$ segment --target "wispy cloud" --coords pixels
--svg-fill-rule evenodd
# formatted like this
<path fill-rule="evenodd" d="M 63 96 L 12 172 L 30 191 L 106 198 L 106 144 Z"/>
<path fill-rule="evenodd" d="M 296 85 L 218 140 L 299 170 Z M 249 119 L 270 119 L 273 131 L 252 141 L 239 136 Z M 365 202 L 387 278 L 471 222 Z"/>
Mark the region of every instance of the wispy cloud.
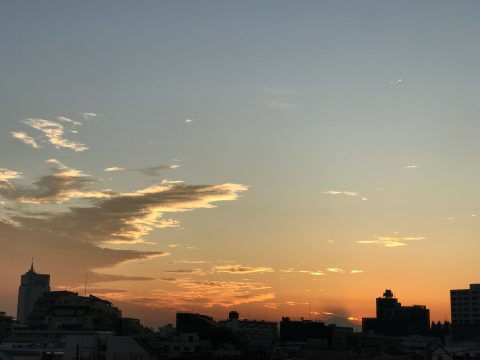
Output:
<path fill-rule="evenodd" d="M 246 266 L 235 264 L 237 265 L 224 265 L 216 266 L 212 268 L 213 271 L 218 273 L 241 274 L 265 273 L 266 273 L 275 271 L 272 268 L 268 267 L 256 267 Z"/>
<path fill-rule="evenodd" d="M 82 123 L 71 119 L 63 116 L 58 116 L 56 119 L 59 121 L 63 122 L 68 123 L 76 127 L 78 127 L 82 125 Z"/>
<path fill-rule="evenodd" d="M 269 287 L 261 283 L 242 281 L 243 282 L 227 281 L 195 280 L 187 278 L 185 279 L 169 279 L 168 282 L 176 286 L 175 290 L 167 289 L 157 289 L 152 291 L 146 295 L 124 294 L 117 294 L 110 299 L 115 300 L 119 300 L 141 305 L 145 305 L 152 308 L 184 309 L 185 304 L 194 304 L 208 308 L 216 306 L 227 307 L 225 308 L 252 303 L 268 303 L 275 298 L 275 294 L 271 291 Z"/>
<path fill-rule="evenodd" d="M 91 112 L 85 112 L 80 114 L 84 120 L 90 121 L 96 119 L 98 116 L 98 114 Z"/>
<path fill-rule="evenodd" d="M 203 260 L 188 260 L 184 259 L 182 260 L 178 260 L 174 261 L 177 263 L 190 264 L 204 264 L 209 263 L 209 261 Z"/>
<path fill-rule="evenodd" d="M 120 172 L 125 170 L 126 169 L 122 167 L 112 166 L 114 167 L 110 167 L 103 169 L 103 171 L 108 172 Z"/>
<path fill-rule="evenodd" d="M 27 145 L 32 146 L 30 147 L 37 149 L 41 147 L 39 146 L 34 138 L 28 135 L 24 132 L 20 132 L 11 132 L 11 137 L 22 142 Z"/>
<path fill-rule="evenodd" d="M 192 269 L 179 269 L 167 270 L 163 271 L 166 273 L 181 274 L 188 274 L 201 275 L 205 275 L 208 273 L 203 269 L 199 268 L 196 268 Z"/>
<path fill-rule="evenodd" d="M 352 274 L 356 274 L 365 272 L 362 270 L 357 270 L 353 269 L 349 272 Z"/>
<path fill-rule="evenodd" d="M 189 118 L 185 120 L 185 123 L 189 124 L 193 122 L 193 120 Z"/>
<path fill-rule="evenodd" d="M 342 269 L 338 268 L 327 268 L 326 270 L 330 272 L 337 273 L 344 273 L 346 272 Z"/>
<path fill-rule="evenodd" d="M 84 144 L 78 142 L 70 140 L 64 138 L 64 134 L 65 130 L 63 125 L 55 121 L 37 118 L 28 118 L 23 121 L 23 123 L 41 132 L 52 145 L 58 149 L 60 148 L 64 148 L 72 150 L 76 152 L 82 152 L 87 150 L 89 148 Z"/>
<path fill-rule="evenodd" d="M 415 169 L 420 167 L 417 165 L 408 165 L 404 167 L 406 168 L 404 169 Z"/>
<path fill-rule="evenodd" d="M 381 236 L 377 236 L 376 239 L 372 240 L 363 240 L 357 241 L 357 243 L 364 244 L 374 244 L 383 246 L 388 247 L 395 247 L 406 246 L 408 241 L 415 241 L 426 240 L 427 238 L 422 236 L 410 237 L 395 237 Z"/>
<path fill-rule="evenodd" d="M 114 194 L 110 191 L 93 191 L 86 188 L 96 182 L 87 175 L 78 170 L 68 167 L 56 159 L 48 159 L 47 163 L 54 165 L 49 175 L 42 176 L 40 179 L 33 183 L 33 186 L 22 186 L 11 183 L 9 187 L 0 187 L 0 196 L 10 200 L 17 200 L 24 203 L 46 204 L 47 203 L 62 203 L 72 199 L 105 198 L 110 197 Z"/>
<path fill-rule="evenodd" d="M 320 270 L 297 270 L 291 267 L 289 268 L 282 269 L 278 270 L 282 273 L 293 274 L 306 274 L 314 276 L 321 276 L 325 275 L 324 271 Z"/>
<path fill-rule="evenodd" d="M 404 81 L 404 80 L 400 78 L 401 79 L 398 79 L 390 81 L 390 85 L 399 85 L 403 83 Z"/>
<path fill-rule="evenodd" d="M 360 197 L 362 201 L 367 201 L 368 199 L 357 192 L 345 190 L 344 191 L 332 190 L 328 190 L 330 191 L 326 191 L 322 192 L 323 194 L 335 196 L 339 195 L 355 197 Z"/>
<path fill-rule="evenodd" d="M 22 175 L 22 173 L 17 171 L 12 170 L 5 168 L 0 168 L 0 182 L 7 182 L 10 180 L 20 178 Z"/>

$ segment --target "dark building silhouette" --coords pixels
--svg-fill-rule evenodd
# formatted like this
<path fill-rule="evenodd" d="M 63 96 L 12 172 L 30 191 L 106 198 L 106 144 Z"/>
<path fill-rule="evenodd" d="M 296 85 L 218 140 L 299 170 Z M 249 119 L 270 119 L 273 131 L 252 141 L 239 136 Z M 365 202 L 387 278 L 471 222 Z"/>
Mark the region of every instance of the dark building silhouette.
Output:
<path fill-rule="evenodd" d="M 276 322 L 272 322 L 261 320 L 256 320 L 240 319 L 239 313 L 236 311 L 230 311 L 228 320 L 219 321 L 219 326 L 230 331 L 235 336 L 238 347 L 242 349 L 244 356 L 254 357 L 256 355 L 263 354 L 265 355 L 271 353 L 274 344 L 278 337 L 278 326 Z"/>
<path fill-rule="evenodd" d="M 458 340 L 469 340 L 480 339 L 480 284 L 471 284 L 469 289 L 450 290 L 451 311 L 452 329 L 454 337 Z"/>
<path fill-rule="evenodd" d="M 96 297 L 92 295 L 88 297 L 80 296 L 76 293 L 65 291 L 48 292 L 38 298 L 28 319 L 28 325 L 30 329 L 47 330 L 75 330 L 116 331 L 121 324 L 121 311 L 117 308 L 113 306 L 111 302 Z"/>
<path fill-rule="evenodd" d="M 25 274 L 21 276 L 21 280 L 19 288 L 17 311 L 17 320 L 21 323 L 26 324 L 29 315 L 32 311 L 35 303 L 38 298 L 50 290 L 50 275 L 46 274 L 39 274 L 35 272 L 33 262 L 32 260 L 31 268 Z"/>
<path fill-rule="evenodd" d="M 179 332 L 184 333 L 195 333 L 202 339 L 209 338 L 213 330 L 218 327 L 217 323 L 213 318 L 209 316 L 196 313 L 178 312 L 176 315 L 176 327 Z"/>
<path fill-rule="evenodd" d="M 380 335 L 395 336 L 403 336 L 418 335 L 427 336 L 430 331 L 430 321 L 429 310 L 424 305 L 402 306 L 394 296 L 390 289 L 384 292 L 383 297 L 376 298 L 376 318 L 362 318 L 362 329 L 364 333 L 371 333 Z"/>
<path fill-rule="evenodd" d="M 288 317 L 283 317 L 280 323 L 280 341 L 285 342 L 307 342 L 307 340 L 316 339 L 322 339 L 326 340 L 328 350 L 329 349 L 335 349 L 337 350 L 346 348 L 347 338 L 351 335 L 353 335 L 353 328 L 347 327 L 338 327 L 334 325 L 326 325 L 322 322 L 302 319 L 298 320 L 293 320 Z"/>
<path fill-rule="evenodd" d="M 13 319 L 11 316 L 7 316 L 5 312 L 0 312 L 0 343 L 3 338 L 4 338 L 8 337 L 12 332 L 12 325 Z"/>

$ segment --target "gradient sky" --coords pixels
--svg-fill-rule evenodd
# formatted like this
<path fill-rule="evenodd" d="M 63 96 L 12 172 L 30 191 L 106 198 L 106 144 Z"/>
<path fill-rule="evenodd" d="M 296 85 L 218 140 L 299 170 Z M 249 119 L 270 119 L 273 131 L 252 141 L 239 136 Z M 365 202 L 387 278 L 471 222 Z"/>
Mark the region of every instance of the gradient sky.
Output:
<path fill-rule="evenodd" d="M 324 319 L 334 314 L 353 318 L 374 315 L 374 298 L 390 287 L 404 305 L 427 304 L 434 320 L 449 319 L 449 289 L 479 282 L 480 166 L 478 159 L 480 124 L 480 44 L 479 1 L 118 1 L 18 1 L 0 3 L 0 257 L 2 279 L 0 309 L 15 315 L 19 276 L 28 269 L 32 255 L 38 271 L 52 274 L 52 287 L 82 292 L 86 271 L 89 279 L 88 292 L 113 300 L 128 316 L 137 317 L 150 326 L 173 321 L 175 311 L 189 309 L 224 318 L 229 310 L 238 309 L 243 317 L 277 319 L 281 316 L 309 316 Z"/>

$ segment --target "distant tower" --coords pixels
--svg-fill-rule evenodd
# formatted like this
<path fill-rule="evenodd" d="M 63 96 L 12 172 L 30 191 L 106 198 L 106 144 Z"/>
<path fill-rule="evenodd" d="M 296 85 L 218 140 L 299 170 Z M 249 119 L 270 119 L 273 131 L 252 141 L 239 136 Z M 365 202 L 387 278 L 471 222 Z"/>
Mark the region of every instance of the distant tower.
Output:
<path fill-rule="evenodd" d="M 19 288 L 17 312 L 17 320 L 23 324 L 27 323 L 28 315 L 32 312 L 34 304 L 38 298 L 50 290 L 50 275 L 46 274 L 37 274 L 34 269 L 33 259 L 30 270 L 21 276 L 21 280 Z"/>

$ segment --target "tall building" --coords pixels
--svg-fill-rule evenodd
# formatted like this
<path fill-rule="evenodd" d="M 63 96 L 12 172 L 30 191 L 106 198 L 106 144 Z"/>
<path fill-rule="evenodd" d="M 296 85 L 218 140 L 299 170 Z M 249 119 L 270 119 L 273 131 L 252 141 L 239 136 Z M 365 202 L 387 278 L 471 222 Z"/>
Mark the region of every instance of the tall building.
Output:
<path fill-rule="evenodd" d="M 424 305 L 402 306 L 398 299 L 394 297 L 392 291 L 387 289 L 382 296 L 376 299 L 376 318 L 363 318 L 362 323 L 363 333 L 372 333 L 382 335 L 393 336 L 428 335 L 430 328 L 430 321 L 429 310 Z"/>
<path fill-rule="evenodd" d="M 450 290 L 452 328 L 454 334 L 457 338 L 468 339 L 480 338 L 480 284 L 471 284 L 469 289 Z"/>
<path fill-rule="evenodd" d="M 35 303 L 38 298 L 50 290 L 50 275 L 46 274 L 39 274 L 35 272 L 33 261 L 30 270 L 21 276 L 21 280 L 19 288 L 17 311 L 17 320 L 22 323 L 27 323 L 28 317 L 32 311 Z"/>

